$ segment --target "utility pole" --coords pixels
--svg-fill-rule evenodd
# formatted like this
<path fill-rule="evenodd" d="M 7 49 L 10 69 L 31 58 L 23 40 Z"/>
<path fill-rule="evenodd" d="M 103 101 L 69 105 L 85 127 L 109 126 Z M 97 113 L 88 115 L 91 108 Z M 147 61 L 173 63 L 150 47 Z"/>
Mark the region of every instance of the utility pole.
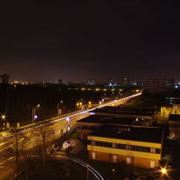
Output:
<path fill-rule="evenodd" d="M 40 106 L 40 104 L 38 104 L 32 107 L 32 123 L 34 123 L 34 120 L 38 118 L 34 116 L 36 116 L 36 108 L 39 108 Z"/>
<path fill-rule="evenodd" d="M 32 107 L 32 123 L 34 123 L 35 110 L 35 107 Z"/>

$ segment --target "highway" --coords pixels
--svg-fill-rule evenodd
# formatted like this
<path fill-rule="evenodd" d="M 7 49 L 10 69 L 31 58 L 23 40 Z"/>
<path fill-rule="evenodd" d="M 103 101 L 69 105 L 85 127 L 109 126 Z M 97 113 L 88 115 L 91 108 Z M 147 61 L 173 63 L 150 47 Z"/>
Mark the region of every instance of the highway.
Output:
<path fill-rule="evenodd" d="M 69 126 L 73 126 L 76 122 L 77 121 L 90 115 L 89 112 L 95 110 L 97 107 L 97 109 L 102 108 L 106 106 L 117 106 L 124 103 L 125 102 L 134 97 L 142 95 L 140 94 L 142 93 L 138 93 L 118 100 L 114 100 L 110 102 L 99 105 L 96 107 L 86 110 L 82 110 L 73 112 L 68 114 L 62 115 L 62 116 L 58 118 L 58 117 L 47 120 L 40 122 L 28 125 L 20 128 L 22 130 L 19 132 L 23 133 L 22 132 L 24 133 L 32 131 L 44 126 L 52 126 L 53 124 L 55 130 L 63 130 L 63 132 L 65 132 L 67 131 L 66 127 Z M 13 136 L 14 136 L 13 132 L 12 134 L 6 136 L 0 137 L 0 143 L 5 143 L 3 141 Z M 56 131 L 56 135 L 61 135 L 62 131 L 59 131 L 59 134 Z M 0 145 L 0 152 L 1 150 L 1 144 Z"/>
<path fill-rule="evenodd" d="M 81 119 L 89 116 L 90 114 L 89 112 L 94 110 L 97 108 L 101 108 L 107 106 L 117 106 L 121 104 L 134 97 L 142 95 L 139 93 L 132 95 L 118 100 L 114 100 L 110 102 L 99 105 L 97 107 L 85 110 L 82 110 L 67 114 L 62 116 L 58 118 L 55 118 L 41 122 L 35 123 L 27 126 L 21 127 L 18 131 L 6 136 L 0 137 L 0 160 L 1 158 L 0 165 L 0 170 L 4 168 L 6 166 L 3 164 L 7 164 L 7 158 L 3 153 L 7 148 L 15 146 L 13 141 L 16 141 L 17 136 L 18 137 L 20 142 L 19 144 L 23 144 L 26 150 L 31 149 L 32 149 L 40 140 L 42 144 L 43 139 L 42 132 L 46 130 L 46 138 L 47 144 L 59 138 L 65 133 L 70 130 L 70 128 L 74 126 L 77 121 Z M 27 139 L 25 137 L 26 135 Z"/>

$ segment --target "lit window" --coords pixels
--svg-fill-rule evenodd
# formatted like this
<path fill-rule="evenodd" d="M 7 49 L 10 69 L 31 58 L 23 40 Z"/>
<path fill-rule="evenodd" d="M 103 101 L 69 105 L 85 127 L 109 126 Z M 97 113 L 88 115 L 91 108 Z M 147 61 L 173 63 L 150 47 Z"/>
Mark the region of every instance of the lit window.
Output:
<path fill-rule="evenodd" d="M 113 148 L 117 148 L 117 144 L 115 143 L 113 143 L 112 146 Z"/>
<path fill-rule="evenodd" d="M 96 142 L 95 141 L 91 141 L 91 145 L 95 146 L 96 144 Z"/>
<path fill-rule="evenodd" d="M 126 150 L 131 150 L 131 145 L 126 145 Z"/>
<path fill-rule="evenodd" d="M 128 157 L 126 159 L 126 164 L 131 164 L 131 159 L 132 158 Z"/>
<path fill-rule="evenodd" d="M 113 155 L 112 158 L 112 160 L 115 164 L 118 160 L 118 159 L 117 155 Z"/>
<path fill-rule="evenodd" d="M 94 152 L 92 152 L 91 156 L 94 161 L 96 158 L 96 153 Z"/>
<path fill-rule="evenodd" d="M 155 161 L 150 161 L 150 168 L 155 168 Z"/>
<path fill-rule="evenodd" d="M 151 153 L 156 153 L 156 149 L 155 148 L 151 148 Z"/>

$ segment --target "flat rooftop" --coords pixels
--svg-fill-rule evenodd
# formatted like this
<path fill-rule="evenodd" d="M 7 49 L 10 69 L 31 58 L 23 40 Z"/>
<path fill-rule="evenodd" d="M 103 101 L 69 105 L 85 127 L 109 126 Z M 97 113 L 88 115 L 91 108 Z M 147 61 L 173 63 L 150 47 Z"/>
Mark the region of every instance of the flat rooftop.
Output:
<path fill-rule="evenodd" d="M 180 123 L 180 115 L 174 114 L 170 114 L 169 116 L 169 120 L 174 121 L 179 121 Z"/>
<path fill-rule="evenodd" d="M 144 121 L 146 121 L 145 119 L 132 117 L 113 117 L 109 116 L 97 115 L 92 115 L 88 117 L 80 120 L 76 122 L 94 123 L 110 124 L 118 124 L 133 125 L 142 125 Z"/>
<path fill-rule="evenodd" d="M 107 113 L 122 114 L 135 115 L 148 116 L 152 116 L 155 110 L 153 109 L 148 109 L 150 108 L 146 109 L 130 108 L 125 107 L 122 105 L 115 107 L 111 106 L 107 106 L 103 108 L 99 109 L 96 109 L 92 112 Z"/>
<path fill-rule="evenodd" d="M 162 130 L 161 128 L 151 127 L 137 126 L 117 125 L 104 125 L 94 132 L 89 135 L 90 136 L 102 137 L 120 139 L 129 140 L 145 142 L 157 143 L 161 143 L 162 135 Z"/>

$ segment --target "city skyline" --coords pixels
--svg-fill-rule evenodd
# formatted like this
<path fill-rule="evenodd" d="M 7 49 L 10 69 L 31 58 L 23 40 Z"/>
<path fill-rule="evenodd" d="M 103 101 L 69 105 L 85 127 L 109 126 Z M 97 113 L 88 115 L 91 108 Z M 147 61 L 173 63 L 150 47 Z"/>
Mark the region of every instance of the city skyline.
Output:
<path fill-rule="evenodd" d="M 30 81 L 43 81 L 54 82 L 60 78 L 66 81 L 83 81 L 89 78 L 95 79 L 99 82 L 112 79 L 116 81 L 125 76 L 129 76 L 133 79 L 138 79 L 142 80 L 147 77 L 155 77 L 167 75 L 170 77 L 174 77 L 179 81 L 180 73 L 178 69 L 180 53 L 179 42 L 179 26 L 178 21 L 179 19 L 178 4 L 172 2 L 168 3 L 153 2 L 150 4 L 137 1 L 122 1 L 117 3 L 101 1 L 73 1 L 63 2 L 55 1 L 51 2 L 47 1 L 35 1 L 31 0 L 27 2 L 21 1 L 8 3 L 4 1 L 1 12 L 2 24 L 0 31 L 0 59 L 1 63 L 0 70 L 1 74 L 10 74 L 13 80 Z"/>

